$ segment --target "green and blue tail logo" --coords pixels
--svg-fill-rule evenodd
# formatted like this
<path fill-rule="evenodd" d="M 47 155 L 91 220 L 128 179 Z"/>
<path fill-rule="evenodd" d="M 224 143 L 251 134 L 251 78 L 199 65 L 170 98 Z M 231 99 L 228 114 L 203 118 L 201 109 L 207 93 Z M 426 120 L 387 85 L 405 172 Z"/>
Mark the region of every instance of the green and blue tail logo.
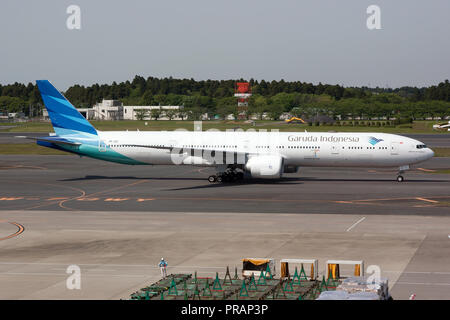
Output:
<path fill-rule="evenodd" d="M 371 145 L 375 145 L 380 142 L 385 140 L 381 139 L 378 139 L 372 136 L 370 137 L 369 138 L 369 142 Z"/>
<path fill-rule="evenodd" d="M 36 140 L 37 144 L 43 146 L 94 158 L 118 163 L 129 164 L 147 164 L 128 157 L 111 149 L 101 140 L 97 131 L 78 111 L 48 80 L 37 80 L 36 82 L 44 103 L 49 115 L 53 128 L 56 134 L 55 136 L 32 138 Z"/>
<path fill-rule="evenodd" d="M 37 80 L 36 82 L 47 110 L 55 132 L 58 136 L 71 135 L 87 135 L 85 134 L 97 135 L 97 131 L 76 109 L 48 80 Z"/>

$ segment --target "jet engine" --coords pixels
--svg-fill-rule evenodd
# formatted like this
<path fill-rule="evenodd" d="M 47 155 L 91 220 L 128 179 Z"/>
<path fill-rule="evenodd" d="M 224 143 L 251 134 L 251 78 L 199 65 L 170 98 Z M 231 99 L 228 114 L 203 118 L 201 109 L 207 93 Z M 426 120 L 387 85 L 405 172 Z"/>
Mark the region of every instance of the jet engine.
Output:
<path fill-rule="evenodd" d="M 276 179 L 281 178 L 283 171 L 283 159 L 281 156 L 273 155 L 263 155 L 259 156 L 250 157 L 245 166 L 245 170 L 250 172 L 251 176 L 254 178 L 272 179 Z"/>

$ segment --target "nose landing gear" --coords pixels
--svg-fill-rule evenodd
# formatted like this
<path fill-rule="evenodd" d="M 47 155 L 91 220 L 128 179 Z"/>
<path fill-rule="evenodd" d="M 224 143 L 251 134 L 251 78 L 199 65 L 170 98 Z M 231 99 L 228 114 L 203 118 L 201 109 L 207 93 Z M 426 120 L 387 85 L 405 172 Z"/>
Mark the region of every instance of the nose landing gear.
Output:
<path fill-rule="evenodd" d="M 396 182 L 402 182 L 404 181 L 404 177 L 401 175 L 404 174 L 406 170 L 409 170 L 409 165 L 404 165 L 406 166 L 400 166 L 399 169 L 398 175 L 396 180 L 398 181 Z"/>

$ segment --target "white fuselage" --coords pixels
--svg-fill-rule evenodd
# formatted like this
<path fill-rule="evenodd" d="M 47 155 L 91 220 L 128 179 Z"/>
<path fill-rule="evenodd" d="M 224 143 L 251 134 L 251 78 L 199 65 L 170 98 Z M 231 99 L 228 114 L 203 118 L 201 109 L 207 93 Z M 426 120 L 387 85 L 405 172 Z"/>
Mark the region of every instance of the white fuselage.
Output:
<path fill-rule="evenodd" d="M 194 132 L 182 131 L 160 131 L 156 132 L 148 131 L 124 131 L 119 132 L 98 132 L 102 145 L 99 145 L 99 151 L 105 151 L 109 149 L 137 161 L 148 164 L 174 164 L 172 151 L 168 149 L 159 149 L 152 146 L 183 149 L 178 156 L 186 159 L 193 156 L 189 149 L 222 151 L 226 153 L 244 153 L 250 157 L 261 155 L 278 155 L 282 157 L 285 165 L 297 166 L 366 167 L 398 167 L 417 163 L 427 160 L 434 155 L 433 151 L 419 141 L 399 135 L 380 133 L 338 133 L 306 132 L 247 132 L 239 131 L 229 132 L 217 131 L 213 132 L 205 131 Z M 212 163 L 203 163 L 203 165 L 215 165 Z M 186 161 L 181 163 L 190 164 Z"/>

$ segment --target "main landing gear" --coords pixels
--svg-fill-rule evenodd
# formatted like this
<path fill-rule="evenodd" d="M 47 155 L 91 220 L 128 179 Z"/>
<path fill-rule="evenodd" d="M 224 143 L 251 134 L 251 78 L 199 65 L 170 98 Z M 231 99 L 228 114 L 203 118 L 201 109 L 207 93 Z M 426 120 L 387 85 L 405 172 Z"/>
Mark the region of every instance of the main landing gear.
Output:
<path fill-rule="evenodd" d="M 225 182 L 235 182 L 243 179 L 244 177 L 244 173 L 242 172 L 238 172 L 234 170 L 226 170 L 228 171 L 218 173 L 217 175 L 212 175 L 208 177 L 208 181 L 211 183 L 218 182 L 220 183 Z"/>

